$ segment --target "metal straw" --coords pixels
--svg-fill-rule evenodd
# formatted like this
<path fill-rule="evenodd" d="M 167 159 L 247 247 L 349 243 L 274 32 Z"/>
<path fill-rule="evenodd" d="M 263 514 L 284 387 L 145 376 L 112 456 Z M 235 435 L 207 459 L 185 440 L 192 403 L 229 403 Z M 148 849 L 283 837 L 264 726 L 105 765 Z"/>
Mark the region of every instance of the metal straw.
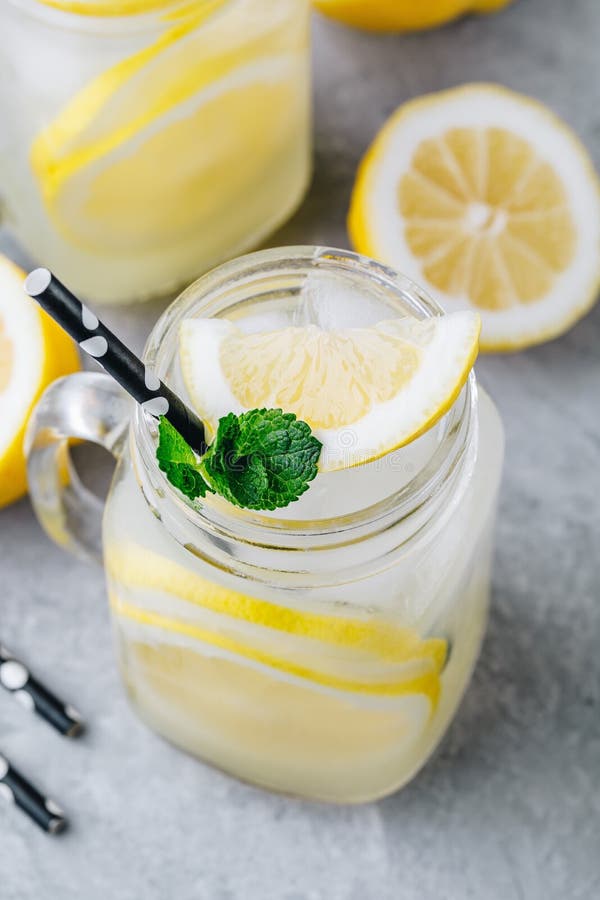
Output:
<path fill-rule="evenodd" d="M 26 708 L 35 712 L 44 719 L 60 733 L 69 737 L 75 737 L 83 731 L 82 717 L 72 705 L 64 703 L 34 677 L 22 661 L 18 660 L 6 647 L 0 644 L 0 685 L 13 695 L 17 701 Z"/>
<path fill-rule="evenodd" d="M 19 771 L 14 768 L 4 756 L 0 753 L 0 798 L 14 804 L 47 833 L 56 834 L 63 830 L 67 824 L 67 820 L 63 811 L 54 801 L 47 798 L 24 777 Z"/>
<path fill-rule="evenodd" d="M 46 268 L 38 268 L 28 275 L 25 282 L 25 291 L 40 304 L 79 345 L 81 349 L 96 360 L 141 406 L 147 412 L 156 417 L 164 415 L 173 426 L 200 455 L 207 449 L 203 424 L 193 412 L 134 354 L 76 297 Z"/>

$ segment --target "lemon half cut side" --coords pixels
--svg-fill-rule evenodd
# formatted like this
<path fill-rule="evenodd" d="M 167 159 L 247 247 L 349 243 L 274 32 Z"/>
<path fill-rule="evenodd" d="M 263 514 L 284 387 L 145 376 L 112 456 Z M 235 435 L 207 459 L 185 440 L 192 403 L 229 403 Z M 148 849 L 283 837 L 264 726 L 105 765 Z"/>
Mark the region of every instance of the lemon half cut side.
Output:
<path fill-rule="evenodd" d="M 481 350 L 514 350 L 551 339 L 563 333 L 591 308 L 597 297 L 600 274 L 600 191 L 598 179 L 586 150 L 569 128 L 539 102 L 495 85 L 473 84 L 420 98 L 402 105 L 379 133 L 363 161 L 356 179 L 349 217 L 349 229 L 355 249 L 395 267 L 426 287 L 446 310 L 476 309 L 482 316 Z"/>
<path fill-rule="evenodd" d="M 26 494 L 27 489 L 26 466 L 23 448 L 25 430 L 32 408 L 47 385 L 57 378 L 75 371 L 79 368 L 79 358 L 74 342 L 25 293 L 23 285 L 26 274 L 0 254 L 0 508 Z"/>

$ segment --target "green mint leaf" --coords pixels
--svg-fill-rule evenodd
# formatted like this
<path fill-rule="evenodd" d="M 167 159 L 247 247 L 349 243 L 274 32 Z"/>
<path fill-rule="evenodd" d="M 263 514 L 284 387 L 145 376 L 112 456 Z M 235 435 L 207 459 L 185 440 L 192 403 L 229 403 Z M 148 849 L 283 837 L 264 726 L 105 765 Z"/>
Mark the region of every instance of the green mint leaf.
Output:
<path fill-rule="evenodd" d="M 204 497 L 207 492 L 214 493 L 196 467 L 190 465 L 185 463 L 177 463 L 175 464 L 168 464 L 163 470 L 166 474 L 169 481 L 185 495 L 190 499 L 194 499 L 198 497 Z"/>
<path fill-rule="evenodd" d="M 170 482 L 189 498 L 204 497 L 208 491 L 219 494 L 236 506 L 257 510 L 271 510 L 283 507 L 298 499 L 309 487 L 309 482 L 315 478 L 322 445 L 312 433 L 308 424 L 279 409 L 256 409 L 237 416 L 231 412 L 220 420 L 215 439 L 200 460 L 174 427 L 162 416 L 159 422 L 159 443 L 157 449 L 158 464 Z"/>
<path fill-rule="evenodd" d="M 190 446 L 174 427 L 173 427 L 163 415 L 159 420 L 159 442 L 156 452 L 159 468 L 164 471 L 169 481 L 191 500 L 200 496 L 204 497 L 208 491 L 214 492 L 202 476 L 197 458 Z"/>
<path fill-rule="evenodd" d="M 317 475 L 317 464 L 322 445 L 312 433 L 309 426 L 291 413 L 285 413 L 280 409 L 257 409 L 238 415 L 230 414 L 220 420 L 215 439 L 202 460 L 203 468 L 211 484 L 217 492 L 237 506 L 258 510 L 271 510 L 283 507 L 296 500 L 309 488 L 309 482 Z"/>
<path fill-rule="evenodd" d="M 158 428 L 159 436 L 159 441 L 156 452 L 157 459 L 161 468 L 161 463 L 169 464 L 172 463 L 185 463 L 193 465 L 197 462 L 194 452 L 186 441 L 164 416 L 160 416 Z"/>

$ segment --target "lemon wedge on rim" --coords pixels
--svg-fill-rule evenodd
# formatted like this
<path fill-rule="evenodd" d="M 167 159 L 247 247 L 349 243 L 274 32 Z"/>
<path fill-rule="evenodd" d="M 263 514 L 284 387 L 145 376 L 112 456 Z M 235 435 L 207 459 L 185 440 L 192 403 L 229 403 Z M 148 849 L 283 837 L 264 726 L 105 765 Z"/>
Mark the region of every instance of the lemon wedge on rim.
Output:
<path fill-rule="evenodd" d="M 481 350 L 514 350 L 559 336 L 586 313 L 596 300 L 600 278 L 600 183 L 585 148 L 565 125 L 540 103 L 496 85 L 474 84 L 423 97 L 400 106 L 377 137 L 359 169 L 349 216 L 349 230 L 356 249 L 395 267 L 426 287 L 448 311 L 467 308 L 479 310 L 482 318 Z"/>
<path fill-rule="evenodd" d="M 280 408 L 306 421 L 323 445 L 319 466 L 325 472 L 366 463 L 408 443 L 430 428 L 452 405 L 463 386 L 477 354 L 480 325 L 478 314 L 468 311 L 421 320 L 410 317 L 382 321 L 373 327 L 326 330 L 315 325 L 289 327 L 274 331 L 246 334 L 227 319 L 189 319 L 182 323 L 180 334 L 180 358 L 183 376 L 192 404 L 213 432 L 222 416 L 261 407 Z"/>
<path fill-rule="evenodd" d="M 26 274 L 0 254 L 0 508 L 24 495 L 27 489 L 26 466 L 23 448 L 24 433 L 31 410 L 45 387 L 55 379 L 79 369 L 79 358 L 74 342 L 24 293 L 23 284 Z"/>

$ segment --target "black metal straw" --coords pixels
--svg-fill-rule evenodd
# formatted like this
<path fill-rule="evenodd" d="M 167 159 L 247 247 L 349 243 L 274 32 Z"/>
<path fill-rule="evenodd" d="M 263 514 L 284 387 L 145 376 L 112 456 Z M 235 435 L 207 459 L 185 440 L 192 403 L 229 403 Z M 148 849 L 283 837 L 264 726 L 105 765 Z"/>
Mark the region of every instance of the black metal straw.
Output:
<path fill-rule="evenodd" d="M 80 715 L 74 707 L 61 701 L 32 675 L 24 664 L 19 660 L 4 646 L 0 643 L 0 685 L 10 692 L 25 707 L 34 711 L 44 719 L 63 735 L 70 737 L 75 737 L 83 731 L 83 723 Z"/>
<path fill-rule="evenodd" d="M 96 360 L 142 407 L 145 411 L 156 417 L 163 415 L 196 451 L 201 454 L 206 450 L 204 426 L 195 414 L 137 357 L 76 297 L 46 268 L 38 268 L 29 274 L 25 282 L 25 291 L 38 302 L 79 345 L 85 352 Z"/>
<path fill-rule="evenodd" d="M 38 826 L 48 833 L 57 834 L 67 826 L 67 820 L 63 811 L 54 801 L 45 797 L 18 771 L 14 768 L 4 756 L 0 753 L 0 798 L 14 804 L 30 817 Z"/>

